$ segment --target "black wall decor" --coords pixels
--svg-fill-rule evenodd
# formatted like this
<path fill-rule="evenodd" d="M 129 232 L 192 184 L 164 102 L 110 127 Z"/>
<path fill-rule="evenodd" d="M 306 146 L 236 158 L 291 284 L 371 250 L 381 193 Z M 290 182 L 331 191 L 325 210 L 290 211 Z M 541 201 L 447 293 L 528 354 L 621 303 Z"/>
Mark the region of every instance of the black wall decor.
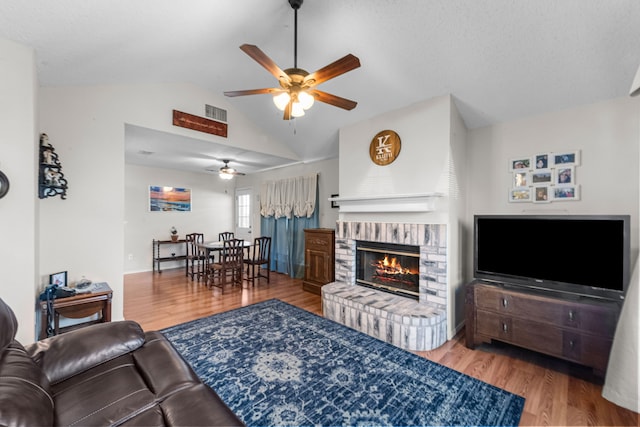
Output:
<path fill-rule="evenodd" d="M 43 199 L 49 197 L 60 195 L 62 199 L 66 199 L 67 181 L 61 171 L 62 167 L 54 148 L 48 141 L 48 136 L 43 132 L 40 137 L 39 162 L 39 198 Z"/>
<path fill-rule="evenodd" d="M 7 194 L 9 190 L 9 185 L 10 187 L 9 181 L 6 175 L 1 171 L 0 172 L 0 198 L 4 197 Z"/>

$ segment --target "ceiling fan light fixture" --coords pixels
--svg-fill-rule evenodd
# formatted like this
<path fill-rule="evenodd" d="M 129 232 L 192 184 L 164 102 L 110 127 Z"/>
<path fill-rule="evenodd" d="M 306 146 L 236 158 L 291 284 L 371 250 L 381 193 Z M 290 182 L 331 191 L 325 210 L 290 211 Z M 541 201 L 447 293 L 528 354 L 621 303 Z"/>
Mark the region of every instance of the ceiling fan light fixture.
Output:
<path fill-rule="evenodd" d="M 304 91 L 300 91 L 298 94 L 298 100 L 304 110 L 310 109 L 312 105 L 313 106 L 315 100 L 313 96 L 308 93 Z"/>
<path fill-rule="evenodd" d="M 291 116 L 294 117 L 301 117 L 305 115 L 305 112 L 303 107 L 301 103 L 299 102 L 293 102 L 292 105 Z"/>
<path fill-rule="evenodd" d="M 273 97 L 273 101 L 276 106 L 280 111 L 284 111 L 291 98 L 288 92 L 283 92 Z"/>
<path fill-rule="evenodd" d="M 232 179 L 234 175 L 229 173 L 221 172 L 220 171 L 219 176 L 220 178 L 224 180 L 230 180 Z"/>

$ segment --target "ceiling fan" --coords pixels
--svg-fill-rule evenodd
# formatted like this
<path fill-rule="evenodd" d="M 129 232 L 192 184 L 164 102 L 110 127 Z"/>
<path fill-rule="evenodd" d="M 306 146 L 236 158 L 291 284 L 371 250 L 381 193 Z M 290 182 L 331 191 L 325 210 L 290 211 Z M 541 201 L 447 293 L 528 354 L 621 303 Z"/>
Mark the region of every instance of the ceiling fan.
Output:
<path fill-rule="evenodd" d="M 223 161 L 224 165 L 219 170 L 219 174 L 220 178 L 229 180 L 230 179 L 237 175 L 242 176 L 246 175 L 244 174 L 246 173 L 238 172 L 227 164 L 231 161 L 226 159 L 225 159 L 221 161 Z"/>
<path fill-rule="evenodd" d="M 316 89 L 317 85 L 361 66 L 360 61 L 355 55 L 349 54 L 338 60 L 312 73 L 297 67 L 297 12 L 304 0 L 288 0 L 294 11 L 294 67 L 283 70 L 271 59 L 255 45 L 244 44 L 239 48 L 252 58 L 278 79 L 281 88 L 267 88 L 224 92 L 225 95 L 230 97 L 261 94 L 274 94 L 274 102 L 279 109 L 284 111 L 283 120 L 289 120 L 293 117 L 299 117 L 305 115 L 304 111 L 312 106 L 315 100 L 348 110 L 355 109 L 357 102 L 324 92 Z"/>

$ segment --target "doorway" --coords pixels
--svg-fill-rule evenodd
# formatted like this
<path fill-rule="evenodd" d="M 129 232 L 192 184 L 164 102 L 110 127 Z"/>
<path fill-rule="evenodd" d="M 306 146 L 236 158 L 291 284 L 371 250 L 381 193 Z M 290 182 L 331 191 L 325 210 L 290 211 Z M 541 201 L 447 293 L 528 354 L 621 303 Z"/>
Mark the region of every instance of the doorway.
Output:
<path fill-rule="evenodd" d="M 252 230 L 251 208 L 252 190 L 251 188 L 240 188 L 235 190 L 235 233 L 236 237 L 248 241 L 253 241 Z"/>

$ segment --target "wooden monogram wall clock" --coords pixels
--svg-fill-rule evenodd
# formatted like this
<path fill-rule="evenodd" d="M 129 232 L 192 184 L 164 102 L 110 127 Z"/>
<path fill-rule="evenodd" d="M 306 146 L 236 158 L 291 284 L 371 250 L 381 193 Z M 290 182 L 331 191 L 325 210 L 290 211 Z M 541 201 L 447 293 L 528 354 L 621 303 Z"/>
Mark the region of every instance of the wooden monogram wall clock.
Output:
<path fill-rule="evenodd" d="M 371 141 L 369 151 L 370 157 L 373 162 L 378 165 L 383 166 L 390 164 L 398 157 L 401 149 L 401 141 L 399 136 L 394 130 L 384 130 L 377 133 Z"/>

